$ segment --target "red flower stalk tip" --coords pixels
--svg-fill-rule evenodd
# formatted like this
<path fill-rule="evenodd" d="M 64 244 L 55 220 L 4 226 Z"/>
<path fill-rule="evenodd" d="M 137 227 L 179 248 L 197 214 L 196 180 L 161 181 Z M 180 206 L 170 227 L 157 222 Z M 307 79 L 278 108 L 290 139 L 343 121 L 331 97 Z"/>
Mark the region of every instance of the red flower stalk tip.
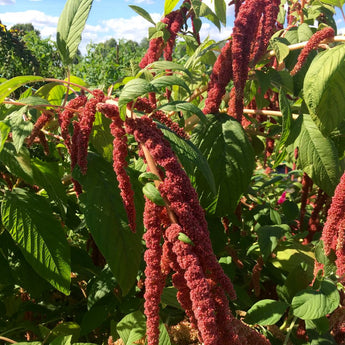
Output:
<path fill-rule="evenodd" d="M 136 226 L 136 215 L 134 201 L 134 192 L 131 185 L 130 179 L 126 171 L 127 163 L 126 159 L 127 155 L 127 140 L 126 133 L 123 127 L 123 122 L 119 115 L 119 111 L 117 106 L 113 104 L 101 103 L 97 103 L 97 110 L 104 114 L 112 120 L 110 127 L 111 133 L 114 137 L 113 144 L 113 168 L 117 178 L 119 185 L 120 192 L 127 215 L 130 227 L 133 232 L 135 232 Z"/>
<path fill-rule="evenodd" d="M 61 130 L 61 135 L 68 150 L 71 154 L 71 140 L 69 132 L 69 126 L 73 117 L 74 113 L 71 109 L 73 109 L 77 110 L 85 105 L 87 101 L 87 99 L 85 95 L 81 95 L 77 97 L 68 102 L 64 111 L 59 114 L 59 119 L 58 119 Z"/>
<path fill-rule="evenodd" d="M 48 112 L 44 111 L 43 111 L 39 118 L 38 118 L 30 135 L 27 140 L 27 145 L 30 147 L 34 141 L 36 137 L 40 135 L 41 129 L 49 122 L 52 117 L 52 114 Z"/>
<path fill-rule="evenodd" d="M 290 75 L 294 76 L 303 66 L 309 55 L 312 50 L 317 49 L 320 42 L 326 39 L 330 39 L 334 37 L 335 33 L 333 28 L 331 27 L 326 27 L 312 35 L 305 47 L 302 50 L 298 57 L 297 63 L 296 64 L 293 69 L 290 73 Z"/>
<path fill-rule="evenodd" d="M 145 286 L 145 292 L 144 296 L 145 300 L 144 306 L 145 310 L 144 311 L 147 318 L 147 337 L 148 345 L 158 345 L 159 341 L 159 306 L 161 294 L 164 286 L 164 277 L 162 273 L 160 263 L 162 255 L 162 249 L 160 245 L 162 234 L 160 215 L 162 211 L 162 207 L 158 206 L 146 198 L 144 214 L 144 225 L 146 229 L 146 233 L 144 235 L 144 239 L 146 243 L 147 250 L 145 252 L 144 258 L 146 262 L 145 277 L 146 275 Z"/>
<path fill-rule="evenodd" d="M 220 54 L 217 59 L 215 63 L 210 77 L 210 81 L 208 85 L 208 91 L 207 98 L 205 101 L 205 106 L 203 110 L 204 114 L 214 113 L 218 112 L 221 101 L 225 93 L 225 89 L 232 77 L 232 62 L 231 45 L 233 41 L 229 40 L 222 49 Z"/>

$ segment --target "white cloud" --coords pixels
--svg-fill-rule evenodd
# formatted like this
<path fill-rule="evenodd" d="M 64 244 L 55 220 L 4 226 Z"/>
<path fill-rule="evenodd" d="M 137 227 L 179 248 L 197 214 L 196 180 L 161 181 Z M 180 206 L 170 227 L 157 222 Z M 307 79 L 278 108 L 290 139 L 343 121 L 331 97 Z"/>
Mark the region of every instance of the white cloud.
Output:
<path fill-rule="evenodd" d="M 134 16 L 128 19 L 121 18 L 105 20 L 103 22 L 107 34 L 111 34 L 113 38 L 123 38 L 129 40 L 133 40 L 139 42 L 145 37 L 147 37 L 148 33 L 148 28 L 153 25 L 140 16 Z M 155 22 L 159 21 L 161 19 L 161 15 L 157 13 L 151 13 L 151 16 Z"/>
<path fill-rule="evenodd" d="M 212 24 L 207 23 L 203 23 L 202 27 L 200 31 L 200 36 L 201 40 L 205 39 L 207 37 L 216 41 L 224 40 L 225 39 L 229 38 L 232 33 L 232 27 L 228 27 L 224 28 L 220 31 Z"/>
<path fill-rule="evenodd" d="M 154 1 L 152 0 L 126 0 L 126 2 L 132 1 L 136 4 L 154 4 Z"/>
<path fill-rule="evenodd" d="M 32 23 L 35 28 L 42 30 L 46 27 L 56 27 L 58 21 L 58 17 L 47 15 L 43 12 L 35 10 L 26 10 L 28 11 L 16 12 L 6 12 L 2 14 L 2 18 L 4 18 L 3 23 L 8 26 L 11 26 L 18 23 Z"/>
<path fill-rule="evenodd" d="M 15 4 L 16 0 L 0 0 L 0 5 L 8 5 Z"/>

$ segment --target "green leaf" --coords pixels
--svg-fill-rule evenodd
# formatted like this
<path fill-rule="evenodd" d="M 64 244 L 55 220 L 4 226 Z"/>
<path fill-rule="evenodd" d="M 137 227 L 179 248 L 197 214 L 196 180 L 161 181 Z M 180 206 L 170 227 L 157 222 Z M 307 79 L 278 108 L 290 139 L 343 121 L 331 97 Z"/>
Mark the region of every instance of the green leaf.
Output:
<path fill-rule="evenodd" d="M 146 320 L 144 315 L 140 311 L 136 311 L 125 316 L 117 325 L 116 329 L 120 337 L 123 341 L 125 345 L 131 345 L 135 342 L 141 339 L 145 336 L 146 330 Z"/>
<path fill-rule="evenodd" d="M 116 329 L 120 337 L 123 341 L 125 345 L 131 345 L 141 339 L 145 337 L 146 331 L 146 319 L 144 315 L 139 311 L 137 311 L 132 313 L 125 316 L 117 325 Z M 159 345 L 171 345 L 170 338 L 168 333 L 164 325 L 165 324 L 160 323 L 159 330 L 160 330 L 159 341 L 158 340 Z"/>
<path fill-rule="evenodd" d="M 91 287 L 88 290 L 88 295 L 87 306 L 89 311 L 98 301 L 112 292 L 116 285 L 116 280 L 113 274 L 108 265 L 106 265 L 99 275 L 87 284 Z"/>
<path fill-rule="evenodd" d="M 189 94 L 191 94 L 191 92 L 187 84 L 180 78 L 174 75 L 170 75 L 172 76 L 164 76 L 157 78 L 153 79 L 150 83 L 152 85 L 157 88 L 167 87 L 169 86 L 176 85 L 180 86 L 184 88 L 188 91 Z"/>
<path fill-rule="evenodd" d="M 0 160 L 8 169 L 12 174 L 21 178 L 28 184 L 34 184 L 34 175 L 30 159 L 30 155 L 28 150 L 23 146 L 19 153 L 17 153 L 15 148 L 12 143 L 5 143 L 4 147 L 0 154 Z"/>
<path fill-rule="evenodd" d="M 191 79 L 192 77 L 192 76 L 188 69 L 181 65 L 175 62 L 169 61 L 156 61 L 146 66 L 145 69 L 149 69 L 151 71 L 157 73 L 166 70 L 173 70 L 182 71 L 187 74 Z M 141 72 L 139 72 L 139 76 Z"/>
<path fill-rule="evenodd" d="M 180 241 L 185 243 L 194 246 L 194 244 L 192 240 L 185 234 L 180 232 L 178 236 L 178 240 L 180 240 Z"/>
<path fill-rule="evenodd" d="M 63 337 L 67 338 L 70 337 L 74 341 L 78 339 L 80 335 L 80 327 L 77 323 L 73 322 L 64 322 L 60 323 L 51 330 L 49 336 L 46 340 L 48 343 L 54 340 L 58 337 L 60 338 Z"/>
<path fill-rule="evenodd" d="M 244 322 L 250 324 L 257 324 L 266 326 L 267 325 L 272 325 L 279 321 L 281 317 L 282 317 L 286 310 L 289 305 L 285 302 L 268 299 L 264 299 L 254 304 L 248 311 L 245 317 Z"/>
<path fill-rule="evenodd" d="M 8 96 L 17 89 L 22 86 L 28 83 L 41 81 L 45 81 L 43 77 L 35 76 L 18 76 L 6 81 L 1 84 L 0 85 L 0 103 L 2 103 L 5 99 Z"/>
<path fill-rule="evenodd" d="M 215 12 L 221 22 L 225 27 L 226 25 L 226 4 L 224 0 L 215 0 Z"/>
<path fill-rule="evenodd" d="M 51 162 L 43 162 L 36 158 L 32 159 L 32 165 L 35 183 L 41 187 L 45 189 L 49 197 L 57 204 L 60 209 L 62 215 L 65 215 L 65 205 L 67 201 L 65 188 L 62 183 L 59 174 L 59 167 L 57 163 Z"/>
<path fill-rule="evenodd" d="M 279 158 L 278 158 L 274 164 L 273 168 L 276 168 L 284 159 L 286 152 L 287 151 L 283 150 L 283 154 L 280 154 L 280 152 L 284 146 L 288 139 L 291 131 L 292 121 L 293 121 L 292 116 L 292 114 L 289 101 L 288 101 L 286 93 L 283 89 L 284 88 L 280 88 L 279 93 L 279 106 L 282 113 L 282 130 L 279 142 L 276 146 L 275 151 Z"/>
<path fill-rule="evenodd" d="M 322 0 L 323 3 L 327 4 L 341 8 L 342 8 L 343 4 L 344 6 L 345 0 Z"/>
<path fill-rule="evenodd" d="M 11 128 L 5 122 L 1 121 L 0 124 L 0 153 L 3 150 L 4 146 L 10 132 Z"/>
<path fill-rule="evenodd" d="M 188 113 L 197 115 L 200 120 L 206 123 L 207 119 L 204 113 L 195 105 L 191 103 L 184 101 L 174 101 L 165 104 L 160 107 L 159 108 L 159 109 L 167 111 L 180 111 Z"/>
<path fill-rule="evenodd" d="M 137 78 L 137 79 L 130 80 L 124 87 L 122 90 L 118 103 L 119 107 L 125 106 L 128 103 L 138 97 L 141 96 L 146 93 L 151 92 L 156 92 L 157 90 L 154 86 L 144 79 Z"/>
<path fill-rule="evenodd" d="M 83 30 L 90 11 L 92 6 L 93 0 L 67 0 L 63 10 L 59 18 L 57 29 L 57 46 L 62 58 L 63 63 L 67 65 L 71 64 L 73 60 L 77 53 L 78 47 L 80 43 L 81 39 L 81 35 Z"/>
<path fill-rule="evenodd" d="M 81 336 L 85 336 L 86 335 L 97 328 L 102 325 L 104 321 L 108 319 L 110 312 L 111 314 L 114 310 L 114 305 L 107 303 L 105 304 L 97 304 L 93 306 L 92 307 L 92 308 L 85 313 L 83 315 L 81 323 Z"/>
<path fill-rule="evenodd" d="M 234 211 L 241 196 L 247 189 L 251 179 L 254 166 L 254 157 L 253 150 L 243 129 L 239 123 L 223 113 L 216 116 L 212 115 L 207 116 L 209 124 L 199 124 L 194 130 L 192 134 L 191 140 L 199 149 L 207 160 L 214 176 L 217 194 L 216 197 L 205 188 L 205 183 L 202 183 L 204 178 L 197 169 L 195 172 L 196 187 L 201 203 L 206 210 L 212 214 L 220 216 L 224 216 Z"/>
<path fill-rule="evenodd" d="M 312 62 L 305 76 L 303 88 L 303 94 L 311 116 L 322 132 L 329 133 L 345 120 L 343 109 L 345 105 L 345 87 L 344 83 L 345 75 L 345 44 L 342 44 L 319 54 Z"/>
<path fill-rule="evenodd" d="M 293 299 L 291 305 L 293 310 L 293 314 L 298 317 L 305 320 L 311 320 L 320 318 L 324 316 L 333 312 L 338 306 L 340 301 L 340 297 L 336 285 L 332 282 L 328 280 L 325 280 L 321 282 L 320 290 L 316 290 L 309 288 L 299 292 Z"/>
<path fill-rule="evenodd" d="M 141 260 L 141 234 L 143 230 L 141 219 L 137 215 L 137 233 L 132 233 L 129 228 L 127 215 L 124 209 L 123 204 L 118 187 L 118 183 L 111 164 L 106 161 L 96 154 L 90 152 L 88 155 L 88 169 L 86 175 L 82 175 L 78 168 L 74 169 L 73 173 L 73 177 L 81 183 L 85 192 L 80 195 L 80 201 L 83 214 L 84 213 L 86 223 L 98 247 L 104 256 L 109 266 L 121 288 L 123 295 L 127 294 L 135 281 Z"/>
<path fill-rule="evenodd" d="M 160 206 L 164 206 L 165 204 L 164 200 L 161 195 L 157 188 L 151 183 L 147 183 L 142 189 L 145 196 L 150 200 L 156 204 Z"/>
<path fill-rule="evenodd" d="M 309 25 L 305 23 L 301 23 L 303 24 L 299 25 L 297 29 L 298 39 L 299 42 L 303 42 L 308 41 L 313 34 L 313 32 L 309 26 Z"/>
<path fill-rule="evenodd" d="M 138 6 L 133 5 L 129 5 L 129 7 L 135 11 L 138 14 L 145 19 L 151 23 L 155 26 L 156 24 L 153 20 L 150 14 L 144 9 Z"/>
<path fill-rule="evenodd" d="M 293 144 L 287 146 L 291 159 L 294 159 L 294 150 L 298 147 L 298 153 L 297 166 L 299 167 L 311 177 L 313 181 L 329 195 L 332 196 L 335 188 L 339 182 L 341 174 L 337 150 L 332 140 L 322 135 L 322 134 L 312 120 L 309 115 L 301 115 L 296 122 L 295 122 L 288 142 Z"/>
<path fill-rule="evenodd" d="M 273 38 L 275 39 L 271 40 L 271 44 L 275 53 L 279 64 L 283 62 L 285 58 L 289 55 L 290 51 L 287 45 L 283 43 L 278 39 L 280 38 Z"/>
<path fill-rule="evenodd" d="M 280 239 L 285 233 L 290 231 L 290 227 L 285 224 L 280 225 L 265 225 L 261 227 L 256 231 L 258 235 L 258 243 L 262 254 L 265 261 L 269 258 L 271 254 L 277 246 Z"/>
<path fill-rule="evenodd" d="M 145 173 L 141 173 L 138 178 L 139 182 L 143 184 L 144 185 L 149 181 L 161 180 L 159 179 L 161 178 L 153 173 L 149 172 L 143 172 Z"/>
<path fill-rule="evenodd" d="M 164 16 L 165 16 L 171 12 L 175 7 L 179 1 L 180 0 L 165 0 L 164 7 Z"/>
<path fill-rule="evenodd" d="M 49 345 L 71 345 L 72 337 L 72 335 L 68 335 L 66 336 L 59 336 L 54 339 Z"/>
<path fill-rule="evenodd" d="M 35 95 L 45 99 L 51 104 L 60 106 L 62 102 L 65 93 L 66 87 L 56 82 L 52 82 L 44 85 L 35 92 Z"/>
<path fill-rule="evenodd" d="M 162 126 L 160 126 L 164 135 L 169 142 L 173 150 L 177 155 L 190 179 L 194 181 L 194 173 L 196 168 L 206 183 L 204 186 L 212 195 L 216 195 L 216 186 L 214 176 L 212 171 L 207 161 L 203 155 L 200 151 L 191 141 L 183 139 L 170 130 Z"/>
<path fill-rule="evenodd" d="M 208 19 L 210 21 L 220 30 L 221 28 L 219 19 L 213 11 L 204 3 L 199 0 L 193 0 L 191 1 L 196 17 L 204 17 Z"/>
<path fill-rule="evenodd" d="M 169 306 L 171 306 L 178 309 L 183 310 L 183 309 L 177 299 L 177 292 L 178 290 L 174 287 L 170 286 L 172 287 L 168 287 L 164 288 L 161 297 L 161 302 Z"/>
<path fill-rule="evenodd" d="M 3 224 L 19 247 L 25 258 L 29 262 L 33 269 L 53 286 L 65 294 L 69 294 L 70 290 L 70 253 L 68 244 L 63 230 L 60 223 L 53 214 L 49 204 L 45 198 L 38 195 L 29 193 L 21 189 L 17 188 L 10 192 L 6 192 L 1 209 L 1 213 Z"/>
<path fill-rule="evenodd" d="M 34 126 L 31 121 L 24 119 L 24 116 L 27 111 L 27 107 L 25 106 L 16 111 L 12 112 L 6 119 L 8 124 L 10 125 L 13 138 L 13 143 L 16 150 L 18 154 L 23 144 L 25 139 L 30 135 Z"/>

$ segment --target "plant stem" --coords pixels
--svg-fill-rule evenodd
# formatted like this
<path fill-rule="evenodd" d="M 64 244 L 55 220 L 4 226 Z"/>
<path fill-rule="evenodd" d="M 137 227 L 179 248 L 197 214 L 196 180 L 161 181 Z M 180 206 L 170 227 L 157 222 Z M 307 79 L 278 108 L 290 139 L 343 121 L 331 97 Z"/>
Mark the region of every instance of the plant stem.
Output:
<path fill-rule="evenodd" d="M 0 336 L 0 340 L 2 340 L 13 344 L 17 343 L 17 342 L 11 339 L 6 337 Z"/>
<path fill-rule="evenodd" d="M 288 343 L 288 341 L 294 326 L 297 319 L 297 317 L 295 316 L 292 321 L 288 329 L 288 331 L 284 341 L 283 345 L 287 345 Z"/>

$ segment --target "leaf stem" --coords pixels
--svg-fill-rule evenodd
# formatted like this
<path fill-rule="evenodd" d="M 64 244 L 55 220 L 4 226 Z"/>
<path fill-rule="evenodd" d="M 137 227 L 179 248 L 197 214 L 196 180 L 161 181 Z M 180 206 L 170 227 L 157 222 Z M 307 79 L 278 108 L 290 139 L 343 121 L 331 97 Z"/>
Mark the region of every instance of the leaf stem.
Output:
<path fill-rule="evenodd" d="M 13 344 L 17 343 L 17 342 L 11 339 L 6 337 L 0 336 L 0 340 L 2 340 Z"/>
<path fill-rule="evenodd" d="M 292 321 L 288 329 L 288 331 L 285 338 L 283 345 L 287 345 L 289 340 L 289 338 L 293 329 L 294 326 L 297 319 L 297 317 L 295 316 Z"/>

